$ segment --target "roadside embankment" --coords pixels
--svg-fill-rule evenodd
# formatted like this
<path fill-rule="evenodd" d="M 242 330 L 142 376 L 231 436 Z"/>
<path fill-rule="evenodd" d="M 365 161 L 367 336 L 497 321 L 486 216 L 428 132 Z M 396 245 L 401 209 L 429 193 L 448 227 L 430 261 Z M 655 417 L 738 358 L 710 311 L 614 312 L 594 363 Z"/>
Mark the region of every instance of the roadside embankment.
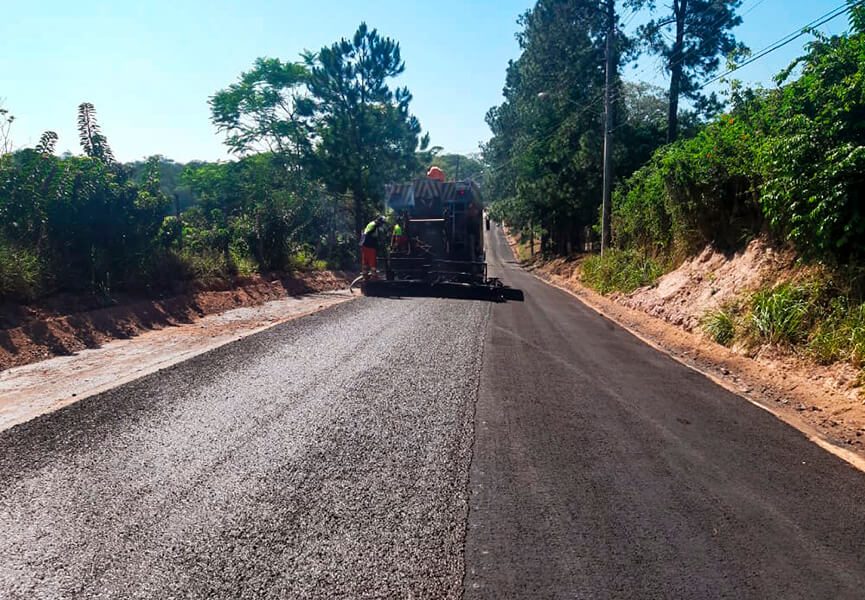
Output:
<path fill-rule="evenodd" d="M 165 298 L 123 297 L 101 299 L 90 296 L 59 296 L 34 305 L 8 305 L 0 307 L 0 371 L 10 368 L 98 347 L 111 340 L 131 338 L 145 331 L 181 324 L 190 324 L 204 316 L 223 312 L 235 308 L 260 305 L 266 302 L 298 295 L 345 289 L 351 279 L 345 272 L 315 271 L 282 276 L 248 278 L 234 283 L 218 282 L 202 289 L 194 289 Z"/>
<path fill-rule="evenodd" d="M 649 343 L 664 350 L 682 362 L 706 374 L 725 387 L 761 406 L 809 434 L 816 442 L 821 438 L 841 448 L 865 456 L 865 410 L 858 367 L 846 361 L 820 364 L 811 353 L 782 343 L 736 342 L 726 346 L 713 341 L 705 328 L 705 316 L 739 301 L 790 276 L 795 267 L 793 257 L 782 251 L 776 251 L 757 239 L 739 254 L 725 255 L 708 249 L 657 280 L 655 284 L 639 288 L 629 293 L 615 292 L 603 295 L 586 286 L 581 277 L 583 258 L 540 260 L 525 266 L 538 276 L 559 287 L 567 290 L 605 316 L 625 327 Z"/>

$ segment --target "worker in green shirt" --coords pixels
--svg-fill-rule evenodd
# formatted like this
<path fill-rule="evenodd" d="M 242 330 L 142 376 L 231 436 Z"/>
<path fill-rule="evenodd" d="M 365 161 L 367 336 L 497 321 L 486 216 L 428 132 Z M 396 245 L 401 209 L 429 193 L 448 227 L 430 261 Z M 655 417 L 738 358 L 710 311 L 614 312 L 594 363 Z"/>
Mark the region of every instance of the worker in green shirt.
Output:
<path fill-rule="evenodd" d="M 404 232 L 403 227 L 398 223 L 396 223 L 393 228 L 391 246 L 392 251 L 401 252 L 407 252 L 408 244 L 408 239 Z"/>

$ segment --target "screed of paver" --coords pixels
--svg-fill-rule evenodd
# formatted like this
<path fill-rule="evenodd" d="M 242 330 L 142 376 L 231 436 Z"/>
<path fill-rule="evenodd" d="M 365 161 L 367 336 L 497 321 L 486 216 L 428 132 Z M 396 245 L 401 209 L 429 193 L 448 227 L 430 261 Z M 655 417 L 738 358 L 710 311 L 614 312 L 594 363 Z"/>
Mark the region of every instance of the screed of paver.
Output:
<path fill-rule="evenodd" d="M 352 294 L 346 290 L 279 299 L 257 306 L 237 308 L 220 314 L 209 315 L 193 323 L 146 332 L 134 338 L 113 341 L 97 349 L 90 349 L 68 356 L 58 357 L 0 372 L 0 431 L 161 369 L 288 320 L 300 317 L 351 299 Z"/>

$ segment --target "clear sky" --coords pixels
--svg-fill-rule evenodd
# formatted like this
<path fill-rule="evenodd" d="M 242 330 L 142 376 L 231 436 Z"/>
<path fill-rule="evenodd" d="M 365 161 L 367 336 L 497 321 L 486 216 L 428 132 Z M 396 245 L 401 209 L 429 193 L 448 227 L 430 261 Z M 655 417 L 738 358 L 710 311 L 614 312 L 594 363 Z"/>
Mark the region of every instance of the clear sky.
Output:
<path fill-rule="evenodd" d="M 57 150 L 79 152 L 75 123 L 77 105 L 85 100 L 95 104 L 103 130 L 119 160 L 128 161 L 159 153 L 179 161 L 228 157 L 209 120 L 207 96 L 234 81 L 259 55 L 294 60 L 303 49 L 314 50 L 353 33 L 361 20 L 400 42 L 407 69 L 398 84 L 408 86 L 414 95 L 412 109 L 436 144 L 451 152 L 471 153 L 490 135 L 483 119 L 488 108 L 500 102 L 507 60 L 518 56 L 516 16 L 534 4 L 533 0 L 379 0 L 372 2 L 341 0 L 76 0 L 6 0 L 0 16 L 0 98 L 17 119 L 13 131 L 16 146 L 34 145 L 43 130 L 56 130 L 61 137 Z M 840 4 L 842 0 L 744 0 L 745 23 L 736 33 L 756 51 Z M 740 72 L 739 77 L 748 82 L 765 82 L 800 51 L 805 38 Z M 628 71 L 644 80 L 664 82 L 649 60 Z M 846 29 L 846 19 L 840 18 L 823 29 L 834 33 Z"/>

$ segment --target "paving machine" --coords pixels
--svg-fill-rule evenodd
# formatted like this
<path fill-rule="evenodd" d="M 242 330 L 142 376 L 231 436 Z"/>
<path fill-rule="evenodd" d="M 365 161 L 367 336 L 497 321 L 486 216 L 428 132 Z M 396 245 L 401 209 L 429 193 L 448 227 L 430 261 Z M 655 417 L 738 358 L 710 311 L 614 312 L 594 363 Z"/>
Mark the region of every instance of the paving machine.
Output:
<path fill-rule="evenodd" d="M 363 281 L 362 288 L 365 294 L 394 296 L 417 295 L 433 295 L 493 299 L 522 299 L 522 294 L 517 290 L 504 286 L 497 278 L 488 276 L 484 248 L 484 215 L 479 186 L 470 181 L 443 181 L 427 177 L 407 183 L 387 185 L 385 192 L 385 208 L 402 230 L 403 235 L 388 241 L 388 248 L 383 257 L 385 279 Z"/>

